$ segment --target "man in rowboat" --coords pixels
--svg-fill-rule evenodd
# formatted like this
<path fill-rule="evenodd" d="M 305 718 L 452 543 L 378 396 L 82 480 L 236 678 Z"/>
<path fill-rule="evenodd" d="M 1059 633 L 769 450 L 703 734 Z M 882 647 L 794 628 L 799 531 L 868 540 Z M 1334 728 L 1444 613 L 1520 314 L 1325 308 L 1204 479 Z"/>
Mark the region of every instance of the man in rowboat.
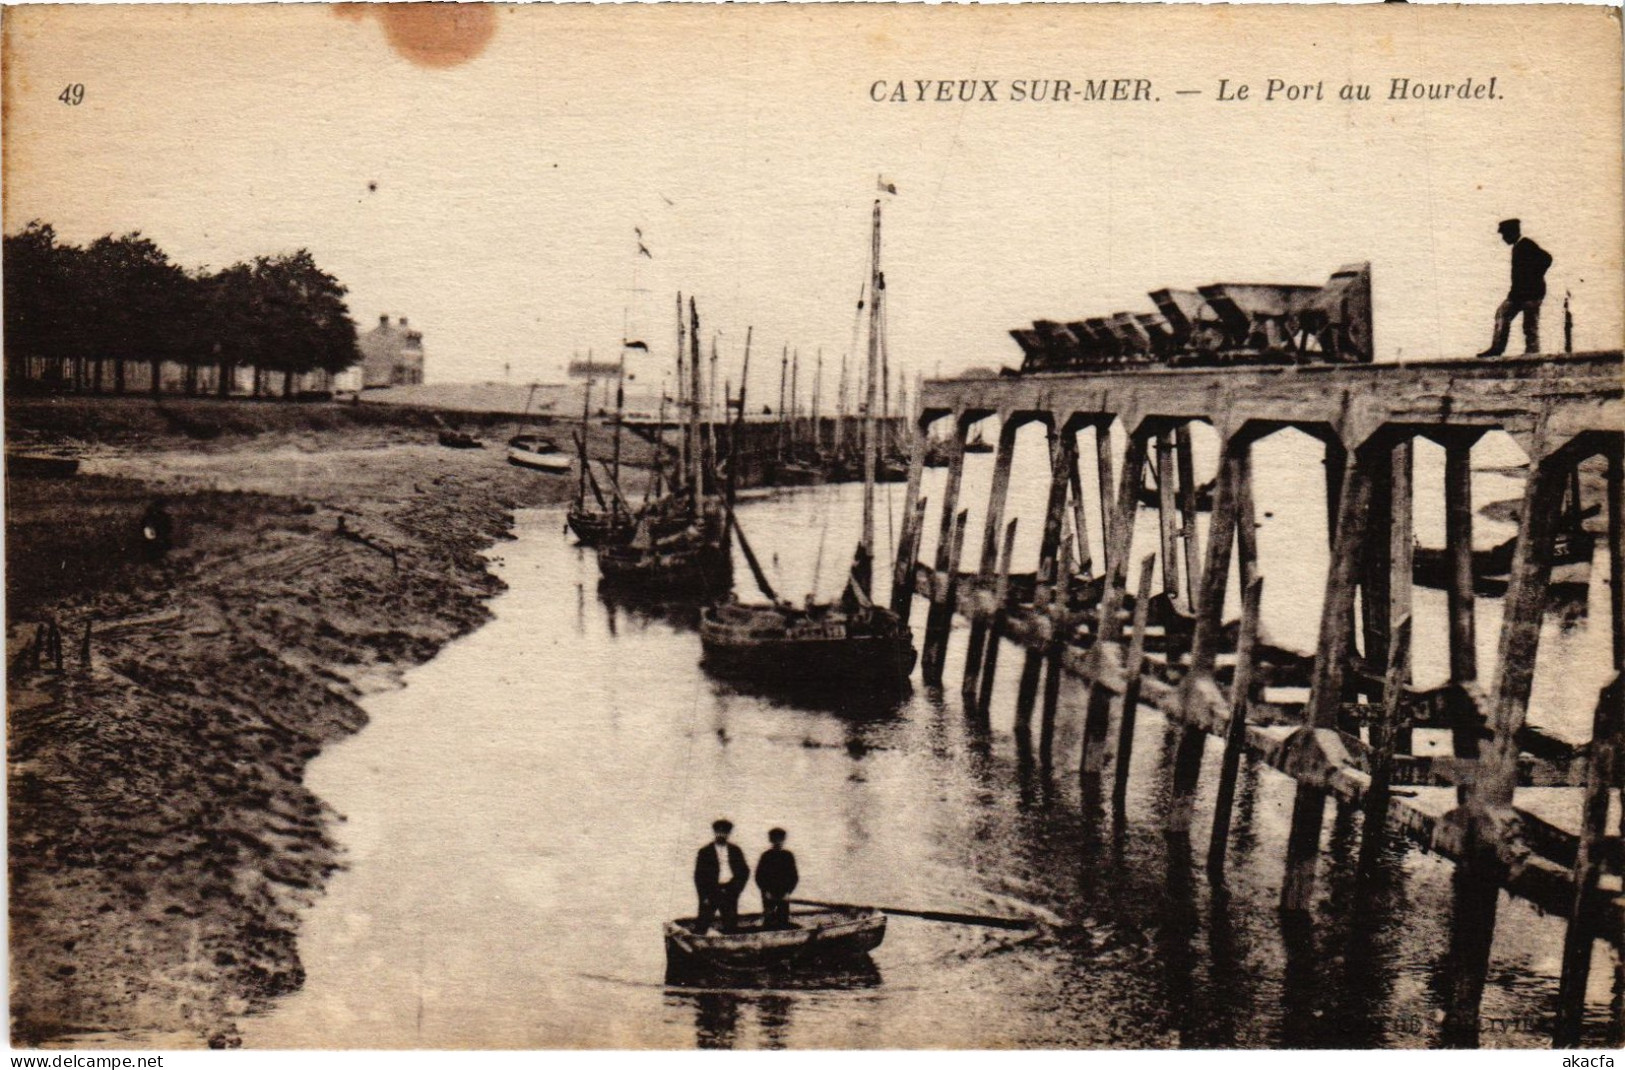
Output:
<path fill-rule="evenodd" d="M 707 933 L 716 917 L 720 913 L 722 931 L 731 932 L 737 927 L 738 899 L 749 881 L 750 870 L 742 850 L 728 841 L 733 827 L 727 819 L 719 819 L 712 824 L 714 839 L 697 851 L 694 878 L 699 900 L 696 929 L 697 934 Z M 729 875 L 725 883 L 721 878 L 724 873 Z"/>
<path fill-rule="evenodd" d="M 798 882 L 798 874 L 794 854 L 783 847 L 787 834 L 783 828 L 774 828 L 769 831 L 770 848 L 762 853 L 757 864 L 755 881 L 761 893 L 765 928 L 774 929 L 785 929 L 790 927 L 788 898 Z"/>

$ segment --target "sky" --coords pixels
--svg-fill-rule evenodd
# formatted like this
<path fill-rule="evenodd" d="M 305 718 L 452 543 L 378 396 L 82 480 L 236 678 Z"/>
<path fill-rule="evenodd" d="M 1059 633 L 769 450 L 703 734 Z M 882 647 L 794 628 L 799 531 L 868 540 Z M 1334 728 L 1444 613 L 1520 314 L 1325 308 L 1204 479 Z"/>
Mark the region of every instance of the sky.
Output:
<path fill-rule="evenodd" d="M 1505 293 L 1508 255 L 1494 225 L 1512 215 L 1555 257 L 1545 318 L 1547 349 L 1560 345 L 1562 294 L 1572 292 L 1576 349 L 1619 348 L 1622 334 L 1620 58 L 1618 17 L 1605 9 L 1366 6 L 1328 8 L 562 7 L 443 9 L 440 23 L 415 26 L 390 11 L 313 5 L 129 8 L 102 5 L 6 9 L 5 226 L 8 234 L 38 217 L 75 243 L 138 228 L 190 267 L 305 247 L 349 288 L 349 307 L 360 328 L 403 314 L 424 334 L 428 381 L 560 381 L 573 354 L 613 359 L 624 333 L 652 347 L 632 368 L 647 384 L 671 365 L 676 292 L 697 297 L 704 338 L 717 337 L 724 375 L 735 378 L 747 328 L 753 328 L 752 393 L 772 399 L 782 346 L 799 348 L 806 376 L 821 349 L 828 391 L 854 336 L 879 174 L 897 187 L 883 203 L 889 353 L 908 378 L 1018 362 L 1010 327 L 1150 307 L 1147 290 L 1224 281 L 1322 282 L 1343 263 L 1372 262 L 1378 360 L 1466 357 L 1487 345 L 1495 305 Z M 1145 78 L 1155 100 L 1015 102 L 1013 81 Z M 1387 101 L 1391 78 L 1480 84 L 1495 76 L 1499 100 Z M 997 101 L 883 101 L 897 82 L 992 79 Z M 1261 101 L 1269 80 L 1314 85 L 1329 99 Z M 1217 100 L 1220 79 L 1253 87 L 1248 100 Z M 1371 85 L 1372 102 L 1335 99 L 1348 81 Z M 70 83 L 86 87 L 78 107 L 56 99 Z"/>

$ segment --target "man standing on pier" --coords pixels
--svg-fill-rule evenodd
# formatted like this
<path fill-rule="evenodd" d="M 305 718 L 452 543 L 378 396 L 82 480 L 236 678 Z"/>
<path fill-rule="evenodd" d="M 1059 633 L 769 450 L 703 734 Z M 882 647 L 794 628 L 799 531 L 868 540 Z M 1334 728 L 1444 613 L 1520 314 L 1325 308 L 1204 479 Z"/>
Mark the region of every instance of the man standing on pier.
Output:
<path fill-rule="evenodd" d="M 788 897 L 797 885 L 799 879 L 794 854 L 783 847 L 787 834 L 783 828 L 774 828 L 769 831 L 770 848 L 762 853 L 757 864 L 755 881 L 761 893 L 765 927 L 771 929 L 790 928 Z"/>
<path fill-rule="evenodd" d="M 1491 346 L 1477 356 L 1482 357 L 1498 357 L 1504 353 L 1513 319 L 1522 314 L 1526 356 L 1539 353 L 1539 311 L 1546 292 L 1545 274 L 1554 259 L 1531 239 L 1521 236 L 1521 224 L 1519 219 L 1506 219 L 1497 227 L 1503 240 L 1512 247 L 1510 292 L 1496 311 L 1494 336 Z"/>
<path fill-rule="evenodd" d="M 702 934 L 709 930 L 714 919 L 720 914 L 722 932 L 731 932 L 736 928 L 738 900 L 749 879 L 750 871 L 742 850 L 728 841 L 733 827 L 727 819 L 719 819 L 712 824 L 714 839 L 699 849 L 696 857 L 694 880 L 699 899 L 696 932 Z"/>

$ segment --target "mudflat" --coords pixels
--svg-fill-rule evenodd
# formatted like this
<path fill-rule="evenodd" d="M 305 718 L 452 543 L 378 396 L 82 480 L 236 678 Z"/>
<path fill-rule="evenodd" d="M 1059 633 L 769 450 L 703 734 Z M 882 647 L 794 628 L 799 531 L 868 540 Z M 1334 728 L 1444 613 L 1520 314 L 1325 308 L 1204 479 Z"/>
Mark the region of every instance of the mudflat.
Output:
<path fill-rule="evenodd" d="M 488 618 L 485 601 L 501 587 L 483 553 L 508 534 L 514 509 L 568 500 L 576 481 L 509 466 L 502 447 L 518 422 L 459 413 L 451 421 L 484 437 L 484 450 L 451 450 L 436 444 L 437 414 L 382 406 L 193 400 L 12 398 L 6 404 L 8 449 L 72 451 L 80 471 L 69 478 L 7 478 L 6 533 L 13 1042 L 235 1046 L 235 1019 L 303 981 L 295 942 L 300 915 L 342 861 L 328 833 L 340 817 L 302 786 L 303 770 L 324 745 L 364 726 L 359 700 Z M 156 555 L 143 546 L 141 518 L 160 497 L 173 525 L 173 548 Z M 54 627 L 63 657 L 32 657 L 33 642 Z M 590 450 L 605 456 L 608 436 L 593 427 Z"/>

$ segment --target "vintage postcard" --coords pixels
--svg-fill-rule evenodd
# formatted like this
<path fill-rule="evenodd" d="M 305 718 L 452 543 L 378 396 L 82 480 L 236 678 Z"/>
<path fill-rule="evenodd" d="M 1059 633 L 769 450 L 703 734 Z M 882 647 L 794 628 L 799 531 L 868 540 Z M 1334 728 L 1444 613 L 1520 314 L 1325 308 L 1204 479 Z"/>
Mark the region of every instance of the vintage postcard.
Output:
<path fill-rule="evenodd" d="M 10 1041 L 20 1048 L 480 1049 L 1617 1048 L 1625 1037 L 1621 784 L 1625 776 L 1625 435 L 1620 12 L 1585 6 L 498 6 L 451 4 L 16 5 L 3 8 L 5 529 Z"/>

